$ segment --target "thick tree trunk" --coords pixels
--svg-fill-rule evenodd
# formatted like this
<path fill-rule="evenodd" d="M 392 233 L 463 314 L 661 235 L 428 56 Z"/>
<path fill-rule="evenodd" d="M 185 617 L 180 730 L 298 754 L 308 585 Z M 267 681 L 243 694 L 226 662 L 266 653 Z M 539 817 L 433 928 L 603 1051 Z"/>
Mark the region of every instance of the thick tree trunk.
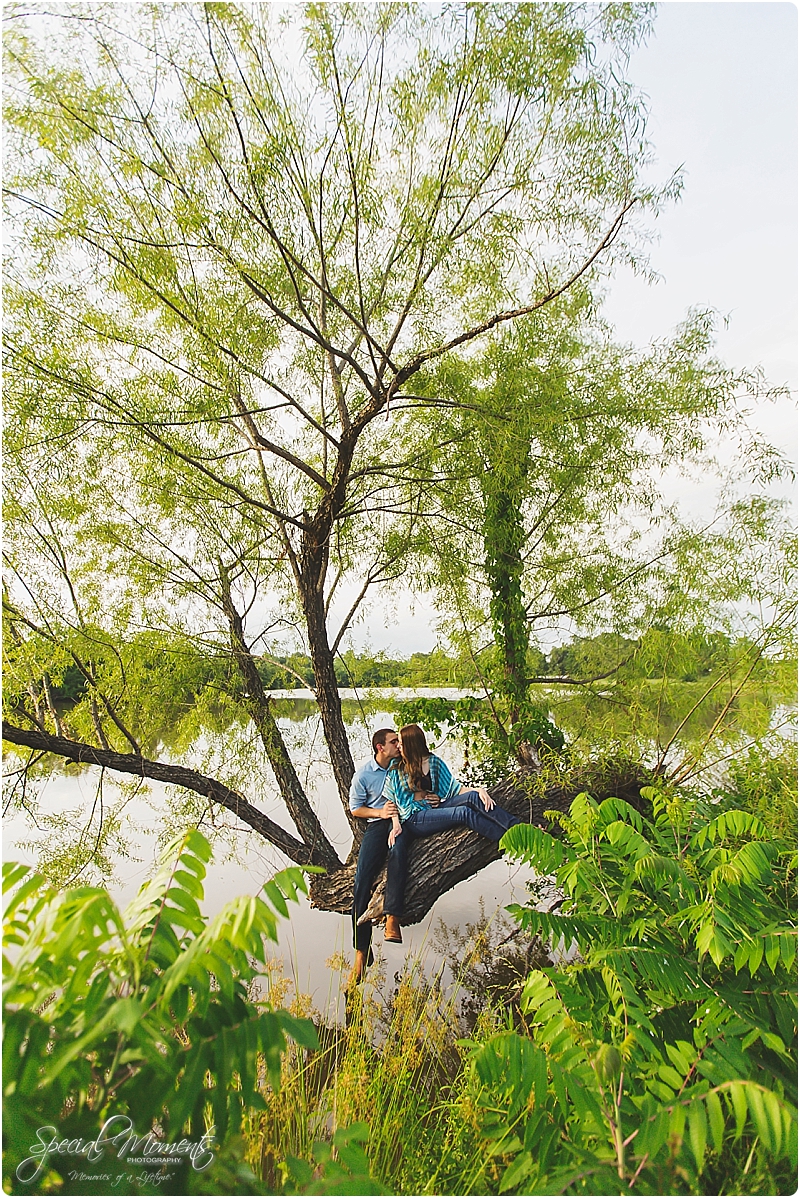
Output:
<path fill-rule="evenodd" d="M 334 666 L 334 657 L 329 648 L 323 601 L 321 594 L 313 593 L 304 603 L 312 664 L 315 677 L 316 696 L 334 775 L 342 800 L 347 810 L 347 799 L 354 772 L 354 765 L 341 706 L 341 702 Z"/>
<path fill-rule="evenodd" d="M 310 803 L 298 777 L 282 736 L 271 710 L 271 699 L 265 691 L 255 662 L 245 640 L 242 619 L 232 601 L 228 579 L 223 569 L 221 575 L 223 606 L 230 626 L 232 652 L 245 689 L 244 704 L 256 727 L 290 815 L 304 842 L 312 848 L 315 862 L 330 870 L 337 870 L 342 864 L 335 850 L 329 841 Z"/>
<path fill-rule="evenodd" d="M 408 925 L 420 922 L 428 913 L 436 900 L 458 883 L 474 875 L 501 855 L 496 844 L 469 830 L 459 830 L 413 842 L 411 849 L 402 923 Z M 532 823 L 550 826 L 544 815 L 545 810 L 567 811 L 572 801 L 584 786 L 548 790 L 543 797 L 531 798 L 521 787 L 521 777 L 504 781 L 490 791 L 500 806 Z M 352 907 L 355 862 L 349 862 L 345 868 L 334 873 L 313 877 L 310 888 L 311 905 L 322 909 L 348 914 Z M 645 778 L 627 774 L 605 780 L 603 785 L 591 786 L 591 794 L 599 801 L 612 795 L 625 799 L 642 811 L 647 806 L 640 796 L 640 787 L 647 784 Z M 366 916 L 377 922 L 383 915 L 385 868 L 377 880 Z"/>
<path fill-rule="evenodd" d="M 356 842 L 360 842 L 361 830 L 349 813 L 348 796 L 354 772 L 354 765 L 343 715 L 335 671 L 335 661 L 329 642 L 324 597 L 324 584 L 327 564 L 330 512 L 321 509 L 315 520 L 305 531 L 301 556 L 301 579 L 300 596 L 305 617 L 309 648 L 315 679 L 316 697 L 332 767 L 342 803 L 352 828 Z"/>

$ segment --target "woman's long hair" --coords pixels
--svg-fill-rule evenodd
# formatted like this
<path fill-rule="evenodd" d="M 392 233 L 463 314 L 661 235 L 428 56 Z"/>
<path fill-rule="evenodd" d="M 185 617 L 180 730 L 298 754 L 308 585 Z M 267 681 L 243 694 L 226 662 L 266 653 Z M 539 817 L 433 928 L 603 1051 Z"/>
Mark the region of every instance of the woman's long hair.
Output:
<path fill-rule="evenodd" d="M 415 791 L 429 789 L 430 784 L 428 776 L 424 775 L 422 769 L 422 764 L 424 760 L 430 753 L 424 733 L 418 725 L 412 724 L 399 729 L 402 742 L 401 757 L 402 764 L 400 768 L 405 772 L 410 788 Z"/>

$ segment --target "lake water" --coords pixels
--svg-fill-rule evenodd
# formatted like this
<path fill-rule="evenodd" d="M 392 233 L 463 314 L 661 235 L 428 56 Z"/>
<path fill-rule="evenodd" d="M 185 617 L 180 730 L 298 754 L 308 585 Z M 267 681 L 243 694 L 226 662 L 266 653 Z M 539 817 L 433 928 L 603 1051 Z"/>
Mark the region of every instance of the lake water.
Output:
<path fill-rule="evenodd" d="M 291 919 L 281 921 L 279 943 L 275 946 L 276 974 L 281 967 L 298 992 L 311 995 L 314 1006 L 330 1018 L 343 1017 L 341 986 L 353 957 L 349 917 L 313 909 L 306 902 L 290 907 Z M 4 857 L 34 865 L 57 844 L 77 834 L 69 829 L 87 828 L 88 843 L 93 843 L 97 826 L 99 769 L 70 770 L 37 780 L 31 814 L 19 808 L 11 811 L 4 822 Z M 479 920 L 482 904 L 487 916 L 500 911 L 507 903 L 526 901 L 525 881 L 532 875 L 526 867 L 500 860 L 443 895 L 423 922 L 403 929 L 403 945 L 384 945 L 380 927 L 373 936 L 376 954 L 389 984 L 406 959 L 421 959 L 432 973 L 439 964 L 431 939 L 440 920 L 453 929 Z M 135 790 L 127 780 L 120 785 L 110 773 L 103 778 L 103 806 L 106 813 L 122 802 L 119 841 L 126 849 L 108 854 L 114 869 L 113 878 L 106 882 L 116 901 L 124 907 L 151 873 L 167 828 L 177 826 L 183 804 L 172 787 L 151 781 Z M 211 916 L 235 896 L 257 893 L 265 881 L 290 862 L 274 847 L 225 812 L 216 811 L 216 833 L 205 821 L 204 830 L 216 840 L 206 879 L 203 910 Z M 350 829 L 334 783 L 322 756 L 323 743 L 311 691 L 282 692 L 289 713 L 278 720 L 310 799 L 342 860 L 352 844 Z M 367 712 L 347 726 L 356 764 L 368 757 L 373 729 L 394 725 L 397 717 L 379 709 L 379 697 L 373 695 Z M 272 784 L 257 798 L 243 787 L 243 792 L 273 819 L 296 834 Z M 449 738 L 433 745 L 457 773 L 464 757 L 459 742 Z M 463 691 L 430 688 L 407 693 L 458 697 Z M 205 803 L 190 796 L 187 803 L 199 814 Z M 218 756 L 209 746 L 199 746 L 199 757 Z M 95 872 L 81 874 L 91 883 L 99 880 Z M 338 970 L 325 964 L 338 957 Z M 354 698 L 353 692 L 342 691 L 345 701 Z M 94 805 L 95 820 L 87 824 Z M 54 820 L 64 825 L 53 829 Z"/>

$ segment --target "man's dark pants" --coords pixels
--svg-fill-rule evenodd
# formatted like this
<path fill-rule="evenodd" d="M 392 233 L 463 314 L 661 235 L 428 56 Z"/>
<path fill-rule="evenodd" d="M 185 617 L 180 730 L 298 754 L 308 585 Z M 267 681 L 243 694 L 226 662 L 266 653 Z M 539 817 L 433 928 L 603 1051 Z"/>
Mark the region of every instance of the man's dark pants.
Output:
<path fill-rule="evenodd" d="M 408 863 L 409 836 L 402 834 L 398 836 L 394 846 L 389 849 L 388 838 L 393 823 L 390 819 L 381 818 L 367 823 L 357 862 L 354 887 L 353 922 L 354 948 L 366 951 L 369 964 L 372 960 L 371 948 L 372 922 L 359 925 L 357 921 L 367 908 L 373 883 L 388 856 L 386 892 L 384 902 L 384 913 L 400 917 L 402 914 Z"/>

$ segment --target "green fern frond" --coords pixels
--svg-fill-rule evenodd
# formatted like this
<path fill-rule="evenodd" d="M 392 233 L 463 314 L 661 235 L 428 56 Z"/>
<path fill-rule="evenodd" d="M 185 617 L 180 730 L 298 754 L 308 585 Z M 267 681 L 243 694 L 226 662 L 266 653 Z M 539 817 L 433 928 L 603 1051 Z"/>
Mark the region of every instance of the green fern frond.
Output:
<path fill-rule="evenodd" d="M 601 826 L 606 826 L 614 820 L 618 820 L 630 823 L 638 832 L 643 832 L 645 827 L 649 827 L 649 823 L 628 801 L 615 797 L 610 797 L 605 799 L 599 804 L 598 811 Z"/>
<path fill-rule="evenodd" d="M 652 879 L 656 884 L 665 881 L 671 881 L 679 883 L 688 898 L 696 895 L 697 889 L 681 862 L 674 858 L 652 853 L 648 856 L 641 856 L 634 863 L 633 871 L 636 878 L 640 880 L 646 878 Z"/>
<path fill-rule="evenodd" d="M 541 873 L 548 874 L 554 873 L 566 862 L 575 860 L 575 853 L 570 847 L 534 825 L 526 823 L 514 825 L 504 836 L 501 843 L 508 855 L 514 859 L 522 860 Z"/>
<path fill-rule="evenodd" d="M 650 843 L 639 831 L 622 821 L 617 820 L 608 824 L 601 834 L 627 857 L 633 857 L 635 861 L 652 854 L 652 847 Z"/>
<path fill-rule="evenodd" d="M 706 843 L 733 837 L 749 836 L 759 839 L 765 839 L 768 834 L 766 827 L 756 816 L 737 809 L 731 809 L 721 813 L 714 819 L 703 825 L 691 839 L 690 849 L 701 849 Z"/>

